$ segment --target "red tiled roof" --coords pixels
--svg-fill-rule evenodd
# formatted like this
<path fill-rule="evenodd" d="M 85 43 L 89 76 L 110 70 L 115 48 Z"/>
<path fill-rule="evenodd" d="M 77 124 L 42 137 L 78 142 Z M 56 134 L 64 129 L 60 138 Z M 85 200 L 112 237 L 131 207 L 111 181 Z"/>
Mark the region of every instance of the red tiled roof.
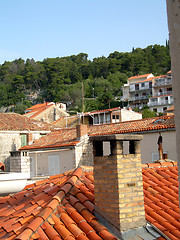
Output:
<path fill-rule="evenodd" d="M 45 136 L 42 137 L 34 142 L 32 145 L 28 145 L 21 148 L 20 150 L 40 149 L 45 148 L 54 148 L 68 146 L 75 146 L 75 145 L 80 142 L 77 139 L 76 132 L 76 128 L 69 128 L 65 129 L 55 130 Z"/>
<path fill-rule="evenodd" d="M 128 80 L 142 78 L 146 78 L 151 74 L 145 74 L 143 75 L 139 75 L 130 77 Z"/>
<path fill-rule="evenodd" d="M 165 110 L 165 112 L 172 111 L 174 110 L 174 105 Z"/>
<path fill-rule="evenodd" d="M 28 110 L 32 111 L 30 110 L 36 110 L 45 106 L 53 105 L 53 103 L 51 102 L 44 102 L 46 103 L 42 103 L 34 105 L 27 109 L 26 108 L 26 112 Z"/>
<path fill-rule="evenodd" d="M 179 210 L 178 189 L 179 185 L 178 178 L 178 170 L 177 163 L 169 162 L 164 163 L 144 164 L 142 174 L 143 172 L 143 178 L 144 198 L 145 206 L 146 220 L 152 225 L 156 227 L 167 236 L 170 240 L 176 240 L 180 239 L 180 219 Z"/>
<path fill-rule="evenodd" d="M 91 136 L 102 135 L 107 134 L 105 135 L 115 134 L 130 133 L 146 131 L 165 129 L 175 128 L 174 118 L 174 114 L 170 116 L 164 116 L 144 119 L 124 122 L 111 124 L 104 124 L 100 125 L 88 126 L 88 135 Z M 66 128 L 64 129 L 56 130 L 37 140 L 31 145 L 25 146 L 20 149 L 21 150 L 39 149 L 46 148 L 62 147 L 67 146 L 74 146 L 78 143 L 76 133 L 76 128 Z"/>
<path fill-rule="evenodd" d="M 8 196 L 0 199 L 0 239 L 19 239 L 23 240 L 28 239 L 51 239 L 55 240 L 62 239 L 71 240 L 75 239 L 80 240 L 115 240 L 116 238 L 102 225 L 98 221 L 94 214 L 94 189 L 92 172 L 84 172 L 80 167 L 74 171 L 61 175 L 53 176 L 49 178 L 35 183 L 28 186 L 22 191 L 12 196 Z"/>
<path fill-rule="evenodd" d="M 112 108 L 101 110 L 100 110 L 89 112 L 84 113 L 84 115 L 94 114 L 98 113 L 111 112 L 116 110 L 120 110 L 122 108 L 118 107 L 114 107 L 116 108 Z"/>
<path fill-rule="evenodd" d="M 64 174 L 49 177 L 48 179 L 38 181 L 34 184 L 29 185 L 22 191 L 11 196 L 8 196 L 0 199 L 0 239 L 54 239 L 101 240 L 111 240 L 116 239 L 104 226 L 100 224 L 94 214 L 94 178 L 90 168 L 83 172 L 82 168 L 78 168 L 74 171 L 70 171 Z M 144 199 L 146 216 L 146 220 L 151 224 L 156 227 L 164 234 L 172 240 L 178 240 L 180 235 L 179 209 L 178 194 L 178 175 L 177 164 L 172 162 L 160 163 L 143 165 L 142 174 L 143 172 Z"/>
<path fill-rule="evenodd" d="M 148 131 L 164 129 L 175 128 L 174 117 L 174 115 L 170 115 L 172 116 L 163 116 L 159 117 L 149 118 L 138 120 L 124 122 L 112 124 L 108 124 L 92 126 L 89 126 L 89 135 L 91 136 L 102 135 L 117 134 L 130 133 L 137 132 Z"/>
<path fill-rule="evenodd" d="M 152 77 L 147 79 L 135 82 L 132 84 L 144 82 L 152 81 L 158 78 L 163 77 L 162 75 L 160 76 Z M 165 74 L 164 76 L 166 76 Z"/>
<path fill-rule="evenodd" d="M 22 131 L 27 130 L 36 131 L 40 131 L 45 130 L 43 131 L 48 131 L 53 129 L 53 126 L 47 123 L 42 122 L 30 119 L 19 114 L 13 113 L 0 113 L 0 130 L 9 131 Z"/>
<path fill-rule="evenodd" d="M 23 116 L 30 117 L 28 118 L 33 118 L 41 113 L 50 107 L 54 105 L 53 103 L 42 103 L 44 104 L 39 104 L 35 105 L 30 108 L 29 108 L 25 110 L 29 110 L 29 112 L 24 114 Z"/>

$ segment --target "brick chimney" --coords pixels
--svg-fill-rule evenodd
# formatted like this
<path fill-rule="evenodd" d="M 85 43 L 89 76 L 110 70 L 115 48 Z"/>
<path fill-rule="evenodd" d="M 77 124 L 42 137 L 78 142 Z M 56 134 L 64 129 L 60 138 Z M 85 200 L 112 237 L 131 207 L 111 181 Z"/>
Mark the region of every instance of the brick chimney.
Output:
<path fill-rule="evenodd" d="M 122 233 L 126 231 L 142 227 L 146 225 L 145 217 L 144 204 L 143 188 L 141 163 L 140 142 L 143 136 L 137 135 L 128 135 L 116 134 L 118 135 L 97 136 L 89 138 L 93 143 L 94 167 L 95 202 L 95 210 L 99 215 L 105 219 L 119 231 Z M 103 156 L 103 142 L 108 142 L 110 142 L 110 155 L 106 156 Z M 123 154 L 123 143 L 125 140 L 129 145 L 129 154 Z"/>
<path fill-rule="evenodd" d="M 79 124 L 81 125 L 77 125 L 76 128 L 77 139 L 80 139 L 88 133 L 88 126 L 86 125 Z"/>

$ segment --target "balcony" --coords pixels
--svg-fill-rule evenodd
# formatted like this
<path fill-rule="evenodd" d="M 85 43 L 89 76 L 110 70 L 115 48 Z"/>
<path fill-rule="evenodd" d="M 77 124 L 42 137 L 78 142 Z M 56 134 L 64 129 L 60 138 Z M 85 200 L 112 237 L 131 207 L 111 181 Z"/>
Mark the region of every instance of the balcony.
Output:
<path fill-rule="evenodd" d="M 150 95 L 147 95 L 145 96 L 131 97 L 130 96 L 129 101 L 141 100 L 148 99 Z"/>
<path fill-rule="evenodd" d="M 161 86 L 172 85 L 172 79 L 170 80 L 165 79 L 163 80 L 157 80 L 153 85 L 153 87 L 157 87 Z"/>
<path fill-rule="evenodd" d="M 174 103 L 174 101 L 172 100 L 164 100 L 160 101 L 158 102 L 159 101 L 149 102 L 148 104 L 149 108 L 151 106 L 155 106 L 168 105 L 173 105 Z"/>
<path fill-rule="evenodd" d="M 154 96 L 161 96 L 173 94 L 173 92 L 171 91 L 164 91 L 162 92 L 154 93 Z"/>
<path fill-rule="evenodd" d="M 137 89 L 133 88 L 130 86 L 129 92 L 136 92 L 146 90 L 150 90 L 153 88 L 148 86 L 140 87 Z"/>

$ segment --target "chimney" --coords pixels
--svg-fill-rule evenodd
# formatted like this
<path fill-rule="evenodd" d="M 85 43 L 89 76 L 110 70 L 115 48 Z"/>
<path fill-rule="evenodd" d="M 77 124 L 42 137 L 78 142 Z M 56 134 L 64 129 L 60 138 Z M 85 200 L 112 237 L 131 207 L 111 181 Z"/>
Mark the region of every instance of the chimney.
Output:
<path fill-rule="evenodd" d="M 162 137 L 160 132 L 159 134 L 158 143 L 157 141 L 158 145 L 158 150 L 159 156 L 159 160 L 162 160 L 163 158 L 163 152 L 162 141 Z"/>
<path fill-rule="evenodd" d="M 79 124 L 81 125 L 77 125 L 76 128 L 77 139 L 79 139 L 79 140 L 88 133 L 88 127 L 89 126 L 85 125 Z"/>
<path fill-rule="evenodd" d="M 140 145 L 141 135 L 130 135 L 114 134 L 116 135 L 90 137 L 90 139 L 93 143 L 94 167 L 95 202 L 95 210 L 98 216 L 106 220 L 118 230 L 122 234 L 129 230 L 135 230 L 146 225 L 145 217 L 143 188 L 142 175 Z M 110 142 L 110 155 L 106 156 L 103 156 L 103 145 L 105 146 L 104 142 Z M 129 146 L 129 154 L 123 154 L 123 147 L 125 141 Z"/>

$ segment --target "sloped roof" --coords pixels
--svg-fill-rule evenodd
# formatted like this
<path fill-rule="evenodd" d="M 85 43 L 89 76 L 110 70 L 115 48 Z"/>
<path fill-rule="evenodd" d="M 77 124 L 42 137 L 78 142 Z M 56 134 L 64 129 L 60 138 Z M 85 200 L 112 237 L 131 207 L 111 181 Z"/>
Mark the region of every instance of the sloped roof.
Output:
<path fill-rule="evenodd" d="M 9 131 L 23 131 L 27 130 L 36 131 L 40 131 L 44 130 L 45 131 L 49 131 L 53 129 L 53 126 L 47 123 L 42 122 L 31 119 L 28 118 L 16 113 L 0 113 L 0 130 Z"/>
<path fill-rule="evenodd" d="M 144 119 L 124 122 L 111 124 L 104 124 L 100 125 L 88 126 L 88 136 L 104 135 L 130 133 L 155 130 L 166 129 L 171 129 L 175 128 L 174 118 L 174 114 L 170 116 L 164 116 Z M 24 146 L 20 150 L 40 149 L 45 148 L 49 148 L 69 146 L 75 146 L 75 145 L 80 142 L 77 140 L 76 132 L 76 128 L 66 128 L 64 129 L 56 130 L 37 140 L 31 145 Z"/>
<path fill-rule="evenodd" d="M 84 113 L 85 117 L 87 115 L 100 113 L 109 112 L 116 111 L 117 110 L 121 110 L 121 107 L 114 107 L 116 108 L 111 108 L 102 110 L 98 110 Z"/>
<path fill-rule="evenodd" d="M 76 170 L 62 175 L 53 176 L 49 178 L 35 183 L 26 187 L 26 189 L 12 196 L 8 196 L 4 198 L 0 199 L 0 239 L 23 239 L 21 240 L 30 239 L 62 239 L 71 240 L 75 239 L 82 240 L 92 239 L 96 240 L 107 239 L 111 240 L 116 239 L 106 228 L 101 225 L 93 214 L 94 208 L 94 189 L 92 172 L 82 174 L 83 170 L 79 168 Z"/>
<path fill-rule="evenodd" d="M 64 127 L 69 127 L 67 128 L 72 127 L 70 128 L 77 126 L 75 125 L 79 124 L 79 116 L 75 115 L 71 115 L 73 116 L 62 117 L 56 121 L 52 123 L 54 126 L 63 128 Z"/>
<path fill-rule="evenodd" d="M 94 179 L 92 170 L 90 167 L 84 170 L 78 167 L 75 171 L 70 171 L 64 174 L 56 175 L 27 186 L 24 190 L 11 196 L 8 196 L 0 199 L 0 239 L 63 239 L 70 240 L 74 239 L 81 240 L 111 240 L 116 239 L 104 226 L 100 224 L 94 214 Z M 168 237 L 173 240 L 178 240 L 180 235 L 179 209 L 178 194 L 178 175 L 177 164 L 172 161 L 167 163 L 160 163 L 143 165 L 143 171 L 144 201 L 145 205 L 146 219 L 149 223 L 156 227 Z"/>
<path fill-rule="evenodd" d="M 142 172 L 143 174 L 144 201 L 145 203 L 146 220 L 166 235 L 169 239 L 174 240 L 178 240 L 180 237 L 180 224 L 179 205 L 178 186 L 179 188 L 178 175 L 178 168 L 176 163 L 171 162 L 164 162 L 166 163 L 145 164 Z"/>
<path fill-rule="evenodd" d="M 165 110 L 165 112 L 174 111 L 174 105 L 172 105 L 172 106 Z"/>
<path fill-rule="evenodd" d="M 26 111 L 30 111 L 35 110 L 41 108 L 45 106 L 50 106 L 54 104 L 53 102 L 44 102 L 46 103 L 42 103 L 34 105 L 27 109 L 26 110 Z"/>
<path fill-rule="evenodd" d="M 54 103 L 45 103 L 41 104 L 37 104 L 25 110 L 27 111 L 29 111 L 22 116 L 25 116 L 31 118 L 33 118 L 45 111 L 47 109 L 54 105 Z"/>
<path fill-rule="evenodd" d="M 103 135 L 115 134 L 130 133 L 148 131 L 164 129 L 168 129 L 175 128 L 174 115 L 170 115 L 172 116 L 163 116 L 159 117 L 149 118 L 138 120 L 124 122 L 113 124 L 107 124 L 101 125 L 89 126 L 89 134 L 90 136 Z"/>
<path fill-rule="evenodd" d="M 146 78 L 151 74 L 142 74 L 144 75 L 139 75 L 130 77 L 128 80 L 135 79 Z"/>
<path fill-rule="evenodd" d="M 79 140 L 77 140 L 76 132 L 76 128 L 69 128 L 65 129 L 55 130 L 45 136 L 42 137 L 35 141 L 33 144 L 22 147 L 20 150 L 41 149 L 44 148 L 53 148 L 69 146 L 75 146 L 78 142 L 79 144 Z"/>

